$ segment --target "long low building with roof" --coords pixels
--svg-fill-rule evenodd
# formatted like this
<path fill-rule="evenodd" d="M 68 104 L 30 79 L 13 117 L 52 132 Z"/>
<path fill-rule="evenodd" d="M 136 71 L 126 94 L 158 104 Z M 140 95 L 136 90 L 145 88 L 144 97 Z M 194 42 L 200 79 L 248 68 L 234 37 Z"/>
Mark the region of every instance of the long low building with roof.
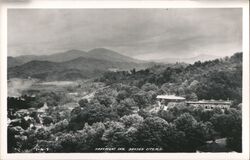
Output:
<path fill-rule="evenodd" d="M 216 107 L 218 107 L 222 109 L 229 109 L 232 103 L 231 101 L 227 100 L 228 101 L 218 100 L 202 100 L 198 101 L 186 101 L 186 103 L 188 106 L 201 107 L 208 110 L 212 109 Z"/>
<path fill-rule="evenodd" d="M 157 98 L 158 107 L 160 107 L 166 110 L 171 104 L 182 103 L 186 104 L 188 106 L 198 107 L 202 107 L 203 109 L 210 110 L 216 107 L 218 107 L 222 109 L 227 109 L 231 107 L 232 101 L 226 100 L 208 100 L 190 101 L 186 101 L 186 98 L 180 96 L 172 95 L 159 95 L 155 98 Z"/>

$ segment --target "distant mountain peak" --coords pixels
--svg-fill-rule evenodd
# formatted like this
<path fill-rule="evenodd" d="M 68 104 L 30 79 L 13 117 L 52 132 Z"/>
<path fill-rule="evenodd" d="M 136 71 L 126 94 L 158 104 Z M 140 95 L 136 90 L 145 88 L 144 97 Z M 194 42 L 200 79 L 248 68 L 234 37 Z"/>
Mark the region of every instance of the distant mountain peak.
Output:
<path fill-rule="evenodd" d="M 105 48 L 101 47 L 97 47 L 99 48 L 96 48 L 89 50 L 89 52 L 94 51 L 112 51 L 112 50 Z"/>
<path fill-rule="evenodd" d="M 117 54 L 121 55 L 121 54 L 117 52 L 110 49 L 104 48 L 95 48 L 90 50 L 87 52 L 91 54 L 96 53 L 108 53 Z"/>
<path fill-rule="evenodd" d="M 101 59 L 112 61 L 125 62 L 134 62 L 139 63 L 143 62 L 139 60 L 133 58 L 119 53 L 110 49 L 104 48 L 95 48 L 93 49 L 89 51 L 88 50 L 88 54 L 93 55 L 91 56 L 97 57 Z"/>

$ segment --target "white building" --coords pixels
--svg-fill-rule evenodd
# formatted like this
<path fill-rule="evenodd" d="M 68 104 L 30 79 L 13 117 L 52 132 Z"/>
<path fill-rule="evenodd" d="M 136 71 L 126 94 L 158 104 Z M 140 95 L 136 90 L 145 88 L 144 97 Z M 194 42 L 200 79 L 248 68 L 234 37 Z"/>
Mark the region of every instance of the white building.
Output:
<path fill-rule="evenodd" d="M 172 95 L 159 95 L 155 98 L 157 98 L 158 107 L 160 107 L 162 109 L 166 110 L 169 103 L 176 103 L 185 102 L 186 99 L 183 97 Z"/>

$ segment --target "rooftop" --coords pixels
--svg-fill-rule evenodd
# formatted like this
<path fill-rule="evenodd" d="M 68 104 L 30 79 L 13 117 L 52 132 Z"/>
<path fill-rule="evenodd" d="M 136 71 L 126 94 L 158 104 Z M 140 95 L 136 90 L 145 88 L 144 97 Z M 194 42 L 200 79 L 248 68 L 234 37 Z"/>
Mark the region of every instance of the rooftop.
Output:
<path fill-rule="evenodd" d="M 231 102 L 231 101 L 216 100 L 202 100 L 200 101 L 188 101 L 185 103 L 192 104 L 229 104 L 230 106 Z"/>
<path fill-rule="evenodd" d="M 163 99 L 176 100 L 185 100 L 185 98 L 183 97 L 172 95 L 159 95 L 155 98 L 159 99 Z"/>

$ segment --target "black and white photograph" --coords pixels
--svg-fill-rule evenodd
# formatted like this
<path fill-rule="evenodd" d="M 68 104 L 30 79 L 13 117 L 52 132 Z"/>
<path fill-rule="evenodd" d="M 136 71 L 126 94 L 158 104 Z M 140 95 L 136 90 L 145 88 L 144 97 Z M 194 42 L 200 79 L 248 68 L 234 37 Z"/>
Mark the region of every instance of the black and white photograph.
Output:
<path fill-rule="evenodd" d="M 172 8 L 164 8 L 37 8 L 8 8 L 7 13 L 7 102 L 7 138 L 7 153 L 131 153 L 242 153 L 243 147 L 242 135 L 243 129 L 242 120 L 243 108 L 248 106 L 243 106 L 243 55 L 248 53 L 243 53 L 243 9 L 238 7 L 232 8 Z"/>

